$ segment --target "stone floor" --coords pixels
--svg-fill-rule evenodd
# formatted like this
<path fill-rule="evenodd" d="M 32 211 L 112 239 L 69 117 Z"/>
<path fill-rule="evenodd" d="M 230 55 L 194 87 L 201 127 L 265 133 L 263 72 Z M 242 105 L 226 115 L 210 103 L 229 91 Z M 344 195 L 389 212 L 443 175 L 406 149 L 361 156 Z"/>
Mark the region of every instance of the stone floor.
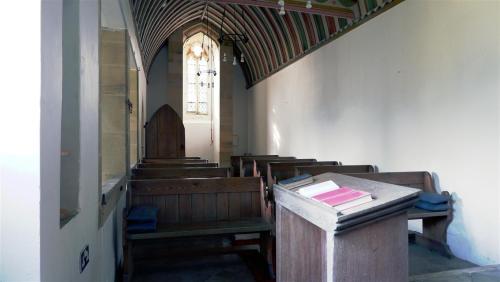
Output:
<path fill-rule="evenodd" d="M 241 254 L 233 254 L 191 258 L 187 257 L 160 261 L 137 263 L 133 282 L 145 282 L 168 281 L 184 282 L 203 281 L 211 282 L 220 281 L 235 281 L 239 282 L 254 281 L 272 281 L 266 274 L 266 267 L 264 261 L 256 251 L 247 251 Z M 500 282 L 500 266 L 477 267 L 473 264 L 457 258 L 447 258 L 417 245 L 410 244 L 409 251 L 410 282 L 480 282 L 493 281 Z"/>

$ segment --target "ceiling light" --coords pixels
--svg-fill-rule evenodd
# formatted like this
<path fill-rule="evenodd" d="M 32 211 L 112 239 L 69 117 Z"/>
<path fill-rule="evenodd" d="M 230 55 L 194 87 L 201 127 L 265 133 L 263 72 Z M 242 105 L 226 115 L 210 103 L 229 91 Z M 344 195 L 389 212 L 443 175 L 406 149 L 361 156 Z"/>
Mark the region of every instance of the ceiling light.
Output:
<path fill-rule="evenodd" d="M 313 8 L 312 7 L 312 5 L 311 0 L 308 0 L 306 4 L 306 8 L 309 9 Z"/>
<path fill-rule="evenodd" d="M 281 6 L 279 13 L 280 16 L 284 16 L 286 13 L 284 7 L 285 6 Z"/>
<path fill-rule="evenodd" d="M 240 62 L 243 63 L 245 62 L 244 54 L 242 53 L 241 55 Z"/>
<path fill-rule="evenodd" d="M 236 66 L 237 64 L 237 60 L 235 55 L 233 58 L 233 66 Z"/>

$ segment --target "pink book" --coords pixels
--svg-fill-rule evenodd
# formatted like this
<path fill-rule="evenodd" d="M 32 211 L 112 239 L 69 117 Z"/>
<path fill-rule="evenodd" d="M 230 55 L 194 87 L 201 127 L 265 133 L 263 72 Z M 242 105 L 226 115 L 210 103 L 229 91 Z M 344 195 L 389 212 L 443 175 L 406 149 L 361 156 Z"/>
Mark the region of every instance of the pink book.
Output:
<path fill-rule="evenodd" d="M 345 187 L 341 187 L 339 188 L 334 190 L 319 194 L 313 197 L 312 198 L 319 201 L 323 201 L 329 198 L 338 196 L 338 195 L 350 192 L 354 191 L 353 190 L 349 188 Z"/>
<path fill-rule="evenodd" d="M 372 201 L 372 198 L 370 193 L 363 191 L 356 190 L 348 187 L 343 186 L 333 191 L 329 191 L 315 196 L 314 199 L 334 208 L 339 211 L 341 211 Z"/>
<path fill-rule="evenodd" d="M 357 199 L 367 195 L 369 193 L 358 191 L 353 191 L 345 193 L 344 193 L 334 197 L 328 198 L 321 201 L 329 205 L 334 207 L 343 204 Z"/>

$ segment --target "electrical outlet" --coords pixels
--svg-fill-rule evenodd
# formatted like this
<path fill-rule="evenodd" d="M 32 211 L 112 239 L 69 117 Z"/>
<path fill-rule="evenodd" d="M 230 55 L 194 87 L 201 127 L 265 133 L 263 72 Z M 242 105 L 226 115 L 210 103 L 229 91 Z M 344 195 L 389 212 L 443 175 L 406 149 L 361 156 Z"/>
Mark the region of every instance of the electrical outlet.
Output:
<path fill-rule="evenodd" d="M 86 245 L 83 249 L 80 254 L 80 273 L 82 273 L 88 264 L 90 259 L 89 250 L 89 245 Z"/>

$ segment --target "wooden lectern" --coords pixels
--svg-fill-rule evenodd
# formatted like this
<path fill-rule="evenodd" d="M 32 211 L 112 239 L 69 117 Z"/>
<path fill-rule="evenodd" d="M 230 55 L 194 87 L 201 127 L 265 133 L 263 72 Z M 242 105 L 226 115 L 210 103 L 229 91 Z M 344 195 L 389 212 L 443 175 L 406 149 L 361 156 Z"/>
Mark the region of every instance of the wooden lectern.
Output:
<path fill-rule="evenodd" d="M 369 281 L 400 282 L 408 280 L 408 243 L 407 210 L 412 207 L 418 197 L 419 190 L 390 184 L 383 183 L 332 173 L 326 173 L 314 177 L 314 183 L 332 180 L 340 186 L 346 186 L 372 193 L 373 201 L 339 212 L 333 208 L 299 194 L 294 189 L 288 190 L 276 185 L 274 187 L 276 205 L 277 281 L 320 281 L 345 282 Z"/>

